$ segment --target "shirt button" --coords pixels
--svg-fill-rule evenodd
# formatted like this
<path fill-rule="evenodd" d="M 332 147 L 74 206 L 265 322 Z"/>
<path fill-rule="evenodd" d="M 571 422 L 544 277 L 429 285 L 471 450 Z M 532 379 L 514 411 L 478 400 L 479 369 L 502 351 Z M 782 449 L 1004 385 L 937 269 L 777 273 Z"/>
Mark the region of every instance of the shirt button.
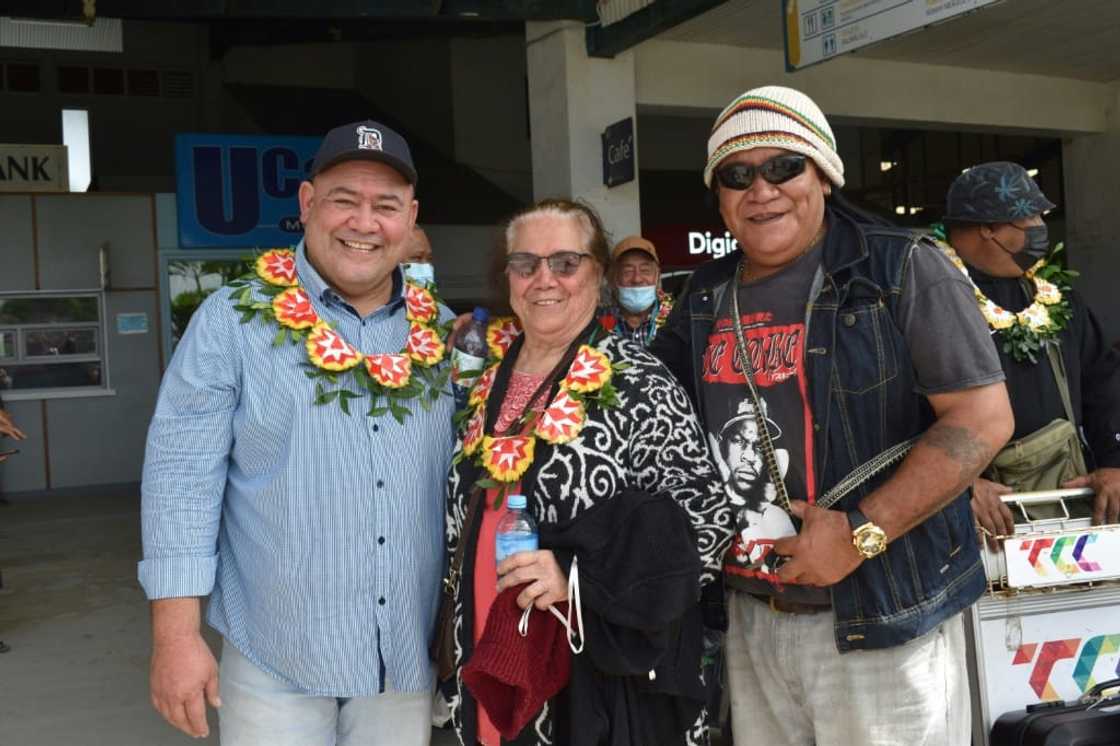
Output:
<path fill-rule="evenodd" d="M 815 432 L 819 432 L 820 431 L 820 427 L 819 423 L 813 423 L 813 428 Z"/>
<path fill-rule="evenodd" d="M 384 597 L 380 597 L 378 600 L 378 604 L 382 606 L 384 606 L 386 602 Z"/>
<path fill-rule="evenodd" d="M 377 424 L 373 424 L 372 426 L 372 430 L 373 432 L 377 432 L 379 431 L 379 427 Z"/>
<path fill-rule="evenodd" d="M 382 536 L 378 538 L 378 544 L 382 546 L 385 542 L 385 538 L 386 537 Z"/>
<path fill-rule="evenodd" d="M 384 488 L 384 484 L 383 480 L 378 480 L 376 483 L 376 487 L 380 488 Z"/>

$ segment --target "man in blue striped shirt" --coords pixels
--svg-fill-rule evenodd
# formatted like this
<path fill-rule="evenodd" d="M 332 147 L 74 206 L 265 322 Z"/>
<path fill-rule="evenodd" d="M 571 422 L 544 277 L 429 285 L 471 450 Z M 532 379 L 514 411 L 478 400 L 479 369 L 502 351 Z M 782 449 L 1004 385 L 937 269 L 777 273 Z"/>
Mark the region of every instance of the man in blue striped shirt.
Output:
<path fill-rule="evenodd" d="M 443 509 L 452 438 L 452 399 L 440 396 L 428 410 L 413 403 L 402 425 L 390 417 L 366 417 L 370 394 L 343 376 L 340 385 L 354 392 L 348 417 L 337 404 L 314 405 L 317 381 L 304 375 L 308 354 L 304 345 L 272 344 L 277 329 L 260 318 L 241 324 L 229 290 L 211 295 L 196 313 L 167 370 L 148 437 L 143 480 L 141 584 L 153 605 L 152 704 L 172 725 L 195 737 L 208 735 L 205 702 L 219 709 L 223 745 L 428 744 L 433 676 L 427 650 L 436 615 L 444 553 Z M 298 194 L 305 237 L 297 248 L 295 268 L 316 314 L 366 354 L 400 352 L 408 332 L 400 262 L 417 214 L 415 167 L 403 137 L 374 121 L 339 127 L 327 135 Z M 201 600 L 208 595 L 207 622 L 224 636 L 220 668 L 200 634 Z"/>

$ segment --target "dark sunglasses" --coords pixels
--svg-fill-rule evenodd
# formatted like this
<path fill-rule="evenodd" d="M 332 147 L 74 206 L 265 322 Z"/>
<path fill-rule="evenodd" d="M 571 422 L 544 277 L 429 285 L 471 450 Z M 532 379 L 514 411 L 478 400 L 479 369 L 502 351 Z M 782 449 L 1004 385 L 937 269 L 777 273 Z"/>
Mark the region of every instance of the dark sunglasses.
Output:
<path fill-rule="evenodd" d="M 583 259 L 590 258 L 592 254 L 572 251 L 560 251 L 545 257 L 525 252 L 519 252 L 508 254 L 506 264 L 507 270 L 525 278 L 533 276 L 536 272 L 542 261 L 547 261 L 551 273 L 560 277 L 570 277 L 577 272 Z"/>
<path fill-rule="evenodd" d="M 743 163 L 733 163 L 715 170 L 715 176 L 720 186 L 734 190 L 745 190 L 750 188 L 757 175 L 761 175 L 764 180 L 773 185 L 782 184 L 802 174 L 806 170 L 807 157 L 799 154 L 782 154 L 771 158 L 756 166 Z"/>

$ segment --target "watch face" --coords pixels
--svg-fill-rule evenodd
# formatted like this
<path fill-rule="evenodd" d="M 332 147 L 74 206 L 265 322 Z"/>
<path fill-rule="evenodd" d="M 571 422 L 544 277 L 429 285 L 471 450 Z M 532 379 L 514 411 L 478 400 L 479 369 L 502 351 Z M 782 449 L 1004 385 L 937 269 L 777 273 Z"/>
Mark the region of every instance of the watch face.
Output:
<path fill-rule="evenodd" d="M 872 524 L 870 525 L 865 524 L 859 532 L 856 538 L 855 544 L 858 551 L 866 558 L 870 558 L 875 556 L 882 552 L 885 548 L 885 534 L 879 529 Z"/>

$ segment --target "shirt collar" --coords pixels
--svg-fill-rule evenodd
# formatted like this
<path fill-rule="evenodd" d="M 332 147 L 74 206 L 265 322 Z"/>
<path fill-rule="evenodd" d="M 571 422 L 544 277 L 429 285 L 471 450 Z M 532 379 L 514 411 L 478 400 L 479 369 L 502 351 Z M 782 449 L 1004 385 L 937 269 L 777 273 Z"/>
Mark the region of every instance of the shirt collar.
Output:
<path fill-rule="evenodd" d="M 305 241 L 301 239 L 296 249 L 296 268 L 300 282 L 309 295 L 329 305 L 340 305 L 353 309 L 322 277 L 307 258 Z M 369 315 L 384 313 L 391 316 L 403 306 L 403 272 L 398 264 L 392 272 L 392 288 L 388 302 Z"/>

